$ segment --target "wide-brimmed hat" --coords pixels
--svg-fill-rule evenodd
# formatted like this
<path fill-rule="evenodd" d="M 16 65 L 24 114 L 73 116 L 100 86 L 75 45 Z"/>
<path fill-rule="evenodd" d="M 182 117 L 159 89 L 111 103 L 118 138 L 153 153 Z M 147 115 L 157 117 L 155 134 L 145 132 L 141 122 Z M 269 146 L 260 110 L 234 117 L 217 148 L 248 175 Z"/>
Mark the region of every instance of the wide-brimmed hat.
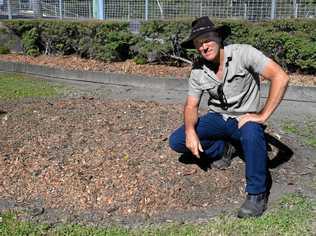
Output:
<path fill-rule="evenodd" d="M 192 28 L 191 33 L 188 39 L 181 43 L 182 48 L 195 48 L 193 42 L 194 39 L 199 36 L 206 33 L 211 32 L 217 32 L 219 36 L 222 40 L 223 41 L 231 34 L 231 30 L 229 26 L 223 25 L 225 26 L 215 27 L 214 23 L 206 16 L 204 16 L 197 19 L 192 22 Z"/>

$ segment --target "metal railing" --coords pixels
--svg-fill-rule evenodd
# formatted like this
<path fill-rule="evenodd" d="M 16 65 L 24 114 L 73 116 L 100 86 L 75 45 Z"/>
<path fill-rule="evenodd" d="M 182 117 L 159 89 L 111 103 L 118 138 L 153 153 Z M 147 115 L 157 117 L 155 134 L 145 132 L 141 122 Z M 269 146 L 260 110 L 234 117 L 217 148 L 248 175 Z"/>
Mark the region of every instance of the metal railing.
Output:
<path fill-rule="evenodd" d="M 197 17 L 207 15 L 213 18 L 222 18 L 243 19 L 253 21 L 286 18 L 316 18 L 316 0 L 0 0 L 0 18 L 46 18 L 99 19 L 136 20 L 165 19 L 172 19 L 188 17 Z"/>

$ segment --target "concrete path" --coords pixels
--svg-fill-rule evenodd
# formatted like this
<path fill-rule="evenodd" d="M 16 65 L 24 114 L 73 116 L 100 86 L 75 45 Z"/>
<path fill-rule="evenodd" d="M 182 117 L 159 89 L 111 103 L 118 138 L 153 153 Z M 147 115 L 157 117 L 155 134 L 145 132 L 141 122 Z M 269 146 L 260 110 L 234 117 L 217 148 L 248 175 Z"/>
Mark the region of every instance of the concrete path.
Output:
<path fill-rule="evenodd" d="M 78 89 L 85 90 L 93 90 L 114 99 L 131 99 L 153 101 L 171 103 L 184 103 L 185 98 L 187 91 L 187 80 L 183 79 L 150 78 L 146 77 L 133 75 L 112 73 L 85 71 L 69 71 L 42 66 L 19 63 L 0 61 L 0 71 L 11 72 L 25 73 L 52 81 L 67 84 L 74 86 Z M 290 86 L 287 91 L 282 103 L 270 119 L 274 120 L 291 119 L 298 121 L 302 121 L 308 118 L 312 118 L 316 119 L 316 87 L 312 87 Z M 262 96 L 263 103 L 268 93 L 268 85 L 263 83 L 261 92 Z M 202 107 L 206 108 L 206 97 L 201 103 Z"/>

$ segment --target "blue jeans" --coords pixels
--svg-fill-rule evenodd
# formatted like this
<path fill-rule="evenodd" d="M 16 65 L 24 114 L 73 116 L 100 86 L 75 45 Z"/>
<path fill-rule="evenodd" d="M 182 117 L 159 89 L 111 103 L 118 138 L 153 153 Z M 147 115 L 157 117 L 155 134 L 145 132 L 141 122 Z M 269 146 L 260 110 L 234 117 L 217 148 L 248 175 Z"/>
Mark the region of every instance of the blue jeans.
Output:
<path fill-rule="evenodd" d="M 224 149 L 225 142 L 229 141 L 238 145 L 241 146 L 246 164 L 246 189 L 245 191 L 251 194 L 255 194 L 262 193 L 267 191 L 269 178 L 268 169 L 268 160 L 266 142 L 263 128 L 261 124 L 253 122 L 248 122 L 239 129 L 237 120 L 233 118 L 229 118 L 225 121 L 220 113 L 208 113 L 207 114 L 199 118 L 195 128 L 206 157 L 215 159 L 222 156 Z M 184 126 L 182 126 L 174 131 L 169 138 L 169 146 L 175 151 L 179 153 L 184 153 L 189 152 L 185 145 L 185 131 Z"/>

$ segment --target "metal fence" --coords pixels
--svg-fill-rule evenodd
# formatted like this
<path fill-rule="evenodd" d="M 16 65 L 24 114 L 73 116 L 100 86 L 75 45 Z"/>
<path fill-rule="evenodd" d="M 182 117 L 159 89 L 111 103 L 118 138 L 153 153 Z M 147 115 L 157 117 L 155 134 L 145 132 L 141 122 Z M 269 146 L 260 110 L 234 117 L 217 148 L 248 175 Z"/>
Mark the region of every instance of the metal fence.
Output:
<path fill-rule="evenodd" d="M 213 18 L 220 18 L 243 19 L 253 21 L 257 21 L 270 19 L 291 18 L 316 18 L 316 0 L 214 0 L 0 0 L 0 18 L 49 18 L 72 19 L 104 19 L 129 20 L 171 19 L 189 17 L 195 17 L 207 15 Z"/>

